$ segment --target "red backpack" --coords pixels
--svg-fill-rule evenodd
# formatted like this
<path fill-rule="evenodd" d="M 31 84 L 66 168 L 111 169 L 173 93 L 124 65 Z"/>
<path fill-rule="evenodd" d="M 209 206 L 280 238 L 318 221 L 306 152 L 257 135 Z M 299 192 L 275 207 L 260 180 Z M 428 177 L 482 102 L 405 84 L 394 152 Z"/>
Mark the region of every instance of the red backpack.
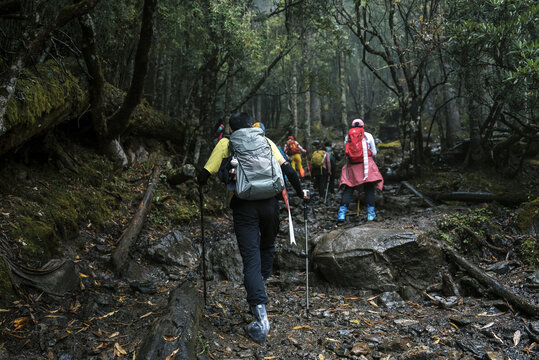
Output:
<path fill-rule="evenodd" d="M 352 127 L 348 132 L 348 140 L 345 146 L 345 153 L 352 164 L 353 163 L 363 163 L 363 147 L 362 143 L 364 138 L 364 128 L 360 127 Z M 367 147 L 368 151 L 368 156 L 372 156 L 372 152 Z"/>
<path fill-rule="evenodd" d="M 287 151 L 288 155 L 293 155 L 299 153 L 300 151 L 298 143 L 294 140 L 288 140 L 287 145 Z"/>

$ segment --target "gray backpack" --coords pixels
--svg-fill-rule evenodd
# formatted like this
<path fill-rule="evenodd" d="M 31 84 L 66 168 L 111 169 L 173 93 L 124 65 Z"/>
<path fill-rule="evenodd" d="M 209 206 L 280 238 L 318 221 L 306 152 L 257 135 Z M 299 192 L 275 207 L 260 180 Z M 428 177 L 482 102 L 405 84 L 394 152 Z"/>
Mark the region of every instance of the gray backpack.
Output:
<path fill-rule="evenodd" d="M 233 132 L 230 137 L 230 143 L 233 155 L 238 161 L 236 182 L 235 189 L 236 196 L 245 200 L 253 200 L 268 199 L 277 195 L 284 189 L 284 179 L 279 165 L 273 154 L 270 144 L 264 135 L 264 131 L 261 128 L 255 127 L 253 128 L 245 128 L 239 129 Z"/>

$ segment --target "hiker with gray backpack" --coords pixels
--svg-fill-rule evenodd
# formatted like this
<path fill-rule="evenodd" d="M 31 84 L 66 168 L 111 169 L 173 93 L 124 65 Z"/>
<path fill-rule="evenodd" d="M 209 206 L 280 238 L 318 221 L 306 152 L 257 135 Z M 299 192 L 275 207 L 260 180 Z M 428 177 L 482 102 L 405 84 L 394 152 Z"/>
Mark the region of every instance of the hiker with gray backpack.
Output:
<path fill-rule="evenodd" d="M 303 190 L 298 175 L 287 161 L 282 156 L 274 143 L 264 136 L 264 131 L 259 127 L 252 127 L 252 119 L 246 112 L 233 114 L 229 120 L 231 132 L 230 139 L 225 137 L 217 143 L 204 167 L 197 176 L 197 181 L 200 186 L 205 185 L 211 175 L 219 174 L 220 179 L 225 182 L 232 193 L 230 204 L 233 214 L 233 225 L 243 263 L 244 283 L 247 294 L 247 300 L 255 319 L 247 326 L 247 333 L 256 343 L 265 343 L 270 327 L 266 309 L 268 299 L 265 289 L 265 280 L 271 276 L 275 246 L 275 241 L 279 227 L 279 209 L 278 198 L 284 188 L 283 173 L 287 176 L 297 195 L 308 201 L 309 195 L 307 190 Z"/>

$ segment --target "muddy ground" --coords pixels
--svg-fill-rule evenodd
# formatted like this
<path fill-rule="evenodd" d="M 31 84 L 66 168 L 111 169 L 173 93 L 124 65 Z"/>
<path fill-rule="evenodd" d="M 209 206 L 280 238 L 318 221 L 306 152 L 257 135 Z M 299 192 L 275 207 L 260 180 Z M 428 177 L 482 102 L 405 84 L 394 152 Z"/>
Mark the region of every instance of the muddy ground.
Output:
<path fill-rule="evenodd" d="M 271 329 L 267 344 L 260 346 L 246 338 L 245 327 L 251 320 L 241 282 L 207 281 L 208 303 L 202 308 L 199 330 L 196 334 L 196 358 L 201 359 L 512 359 L 537 359 L 539 324 L 537 319 L 522 315 L 506 302 L 491 295 L 485 288 L 453 299 L 432 293 L 419 302 L 390 299 L 354 288 L 334 288 L 318 276 L 314 270 L 310 274 L 310 308 L 306 313 L 305 272 L 298 273 L 294 279 L 281 277 L 277 267 L 275 276 L 268 280 L 267 287 L 270 300 L 268 307 Z M 0 310 L 0 359 L 139 359 L 140 345 L 148 337 L 153 324 L 165 314 L 170 293 L 188 278 L 195 280 L 201 302 L 203 289 L 198 263 L 191 267 L 177 268 L 149 261 L 143 251 L 151 243 L 171 230 L 151 220 L 143 231 L 132 254 L 144 276 L 127 279 L 117 277 L 110 269 L 110 255 L 125 224 L 120 224 L 106 233 L 97 233 L 90 228 L 81 230 L 79 242 L 83 245 L 71 249 L 70 255 L 75 259 L 81 288 L 70 296 L 57 297 L 29 288 L 20 289 L 23 297 Z M 385 204 L 378 206 L 378 217 L 373 226 L 388 227 L 426 231 L 433 229 L 444 214 L 471 211 L 467 205 L 428 207 L 409 193 L 396 194 L 397 185 L 388 184 L 384 192 Z M 515 265 L 499 279 L 529 300 L 537 300 L 537 272 L 513 258 Z M 326 204 L 315 196 L 309 214 L 309 236 L 333 229 L 340 194 L 331 196 Z M 205 236 L 209 247 L 232 233 L 231 216 L 226 214 L 208 219 Z M 200 229 L 195 217 L 193 222 L 176 229 L 200 246 Z M 359 217 L 351 216 L 344 227 L 365 225 L 363 206 Z M 302 227 L 303 210 L 298 205 L 294 210 L 294 217 Z M 289 241 L 286 234 L 287 225 L 283 219 L 279 242 Z M 176 352 L 172 351 L 162 359 L 179 359 Z M 501 231 L 513 232 L 509 225 Z M 483 266 L 493 259 L 484 259 Z"/>

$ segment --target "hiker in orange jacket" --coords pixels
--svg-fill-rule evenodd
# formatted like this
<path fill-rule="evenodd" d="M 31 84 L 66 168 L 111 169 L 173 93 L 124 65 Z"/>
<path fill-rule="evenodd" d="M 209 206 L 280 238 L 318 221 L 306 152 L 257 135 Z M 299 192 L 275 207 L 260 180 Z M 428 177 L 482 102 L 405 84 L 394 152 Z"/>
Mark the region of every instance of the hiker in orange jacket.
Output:
<path fill-rule="evenodd" d="M 295 140 L 293 136 L 289 136 L 289 140 L 285 143 L 284 149 L 285 153 L 291 158 L 291 164 L 293 169 L 299 172 L 301 177 L 305 177 L 305 173 L 302 164 L 301 153 L 307 153 L 307 151 L 301 147 L 301 145 Z"/>

